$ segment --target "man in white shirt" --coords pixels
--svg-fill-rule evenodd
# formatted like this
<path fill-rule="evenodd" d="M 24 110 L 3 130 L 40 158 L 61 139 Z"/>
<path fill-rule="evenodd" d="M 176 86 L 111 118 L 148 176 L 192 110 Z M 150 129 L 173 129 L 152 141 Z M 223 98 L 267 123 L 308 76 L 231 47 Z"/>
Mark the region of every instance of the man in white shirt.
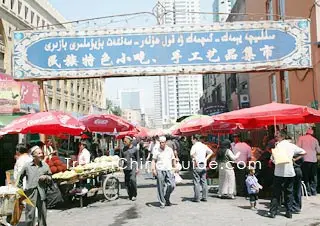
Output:
<path fill-rule="evenodd" d="M 166 206 L 171 206 L 170 200 L 170 196 L 173 191 L 175 187 L 175 182 L 174 175 L 172 171 L 176 166 L 176 160 L 172 149 L 166 145 L 166 138 L 163 136 L 159 138 L 160 144 L 159 148 L 154 149 L 153 155 L 152 166 L 152 170 L 153 176 L 157 177 L 157 181 L 158 197 L 160 204 L 160 208 L 164 208 Z"/>
<path fill-rule="evenodd" d="M 320 153 L 320 149 L 318 140 L 317 139 L 313 137 L 313 131 L 312 129 L 308 129 L 306 135 L 304 136 L 299 137 L 297 144 L 300 147 L 306 151 L 306 153 L 304 156 L 304 161 L 301 168 L 303 173 L 303 180 L 306 186 L 307 190 L 309 196 L 316 196 L 317 194 L 317 153 Z"/>
<path fill-rule="evenodd" d="M 79 152 L 77 161 L 79 165 L 84 165 L 90 163 L 90 153 L 87 149 L 87 145 L 86 141 L 81 141 L 79 145 Z"/>
<path fill-rule="evenodd" d="M 33 160 L 31 156 L 29 155 L 27 147 L 23 144 L 18 144 L 16 147 L 17 160 L 14 166 L 14 180 L 17 181 L 18 179 L 18 177 L 22 169 L 25 164 L 30 162 Z M 24 178 L 23 181 L 23 189 L 27 188 L 26 187 L 26 178 Z"/>
<path fill-rule="evenodd" d="M 285 202 L 284 205 L 286 208 L 286 218 L 292 218 L 293 206 L 293 185 L 295 174 L 293 163 L 293 156 L 303 155 L 306 153 L 303 149 L 297 146 L 289 141 L 285 139 L 287 135 L 285 131 L 281 131 L 276 133 L 276 138 L 278 142 L 276 146 L 276 150 L 282 152 L 284 156 L 288 159 L 288 163 L 283 163 L 275 164 L 274 178 L 273 185 L 273 195 L 270 208 L 269 216 L 274 219 L 277 213 L 280 202 L 281 193 L 284 193 L 284 198 Z M 271 158 L 275 158 L 273 154 Z"/>
<path fill-rule="evenodd" d="M 213 153 L 211 149 L 206 145 L 201 142 L 200 143 L 201 136 L 199 135 L 195 135 L 193 136 L 192 137 L 192 141 L 193 145 L 190 152 L 190 155 L 193 161 L 193 172 L 194 194 L 194 198 L 193 202 L 200 202 L 200 186 L 202 189 L 202 197 L 201 201 L 206 202 L 207 200 L 207 195 L 208 191 L 206 177 L 206 168 L 208 160 L 210 159 Z"/>
<path fill-rule="evenodd" d="M 240 155 L 238 156 L 240 157 L 235 160 L 236 165 L 235 169 L 236 185 L 237 196 L 246 196 L 247 192 L 246 185 L 245 186 L 246 170 L 247 164 L 251 159 L 251 147 L 247 144 L 250 142 L 241 142 L 239 138 L 239 135 L 235 135 L 235 144 L 232 151 L 233 151 L 234 155 Z"/>

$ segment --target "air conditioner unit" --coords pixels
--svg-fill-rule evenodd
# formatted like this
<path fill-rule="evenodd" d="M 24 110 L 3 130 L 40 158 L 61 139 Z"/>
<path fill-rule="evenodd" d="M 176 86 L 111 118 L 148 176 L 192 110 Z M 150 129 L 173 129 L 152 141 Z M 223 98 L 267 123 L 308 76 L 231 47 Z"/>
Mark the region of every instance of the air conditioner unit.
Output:
<path fill-rule="evenodd" d="M 249 95 L 247 94 L 243 94 L 241 95 L 240 96 L 240 103 L 248 103 L 249 101 Z"/>

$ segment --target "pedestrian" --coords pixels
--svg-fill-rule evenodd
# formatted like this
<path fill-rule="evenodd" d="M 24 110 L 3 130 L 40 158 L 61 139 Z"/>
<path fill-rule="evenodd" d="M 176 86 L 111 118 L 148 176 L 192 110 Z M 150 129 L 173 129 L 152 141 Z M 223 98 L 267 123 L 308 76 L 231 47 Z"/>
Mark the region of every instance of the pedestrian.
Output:
<path fill-rule="evenodd" d="M 14 166 L 14 179 L 16 182 L 19 178 L 18 177 L 23 167 L 26 163 L 32 162 L 33 158 L 29 155 L 29 151 L 26 145 L 22 144 L 19 144 L 16 146 L 16 150 L 17 160 Z M 27 188 L 26 187 L 26 178 L 24 178 L 23 183 L 23 189 Z"/>
<path fill-rule="evenodd" d="M 242 197 L 246 196 L 247 191 L 245 183 L 246 174 L 246 170 L 248 165 L 248 163 L 251 159 L 251 147 L 245 142 L 241 142 L 238 134 L 234 134 L 235 144 L 233 150 L 234 155 L 235 154 L 240 153 L 238 158 L 235 161 L 235 169 L 234 167 L 235 172 L 236 182 L 236 186 L 237 196 L 242 196 Z"/>
<path fill-rule="evenodd" d="M 213 153 L 211 149 L 206 145 L 201 142 L 200 143 L 201 136 L 199 135 L 195 135 L 191 137 L 193 145 L 190 152 L 190 153 L 193 163 L 193 175 L 194 193 L 194 197 L 193 202 L 199 202 L 201 201 L 206 202 L 207 200 L 208 189 L 207 185 L 206 176 L 207 175 L 206 170 L 208 160 L 210 159 Z M 200 198 L 200 189 L 202 189 L 202 197 L 200 201 Z"/>
<path fill-rule="evenodd" d="M 44 157 L 43 152 L 38 145 L 31 148 L 30 153 L 33 159 L 31 162 L 25 164 L 22 169 L 18 177 L 17 185 L 19 188 L 23 188 L 23 181 L 26 177 L 26 181 L 25 194 L 27 195 L 34 205 L 34 207 L 29 205 L 26 206 L 26 226 L 34 226 L 36 222 L 36 207 L 38 211 L 38 226 L 47 226 L 46 219 L 47 214 L 46 201 L 46 193 L 45 191 L 48 185 L 52 181 L 51 176 L 51 172 L 49 166 L 43 161 Z"/>
<path fill-rule="evenodd" d="M 171 206 L 170 197 L 175 187 L 175 180 L 174 175 L 172 171 L 176 168 L 176 161 L 174 153 L 172 149 L 166 145 L 166 138 L 163 136 L 159 138 L 160 147 L 154 151 L 153 155 L 152 166 L 152 170 L 153 176 L 157 177 L 157 183 L 158 199 L 160 203 L 160 208 L 164 208 L 166 206 Z"/>
<path fill-rule="evenodd" d="M 285 216 L 288 218 L 292 218 L 293 206 L 293 185 L 294 181 L 295 173 L 293 165 L 293 157 L 297 155 L 304 155 L 305 151 L 301 148 L 297 146 L 284 138 L 288 137 L 284 130 L 276 132 L 276 138 L 278 142 L 275 148 L 272 153 L 272 158 L 275 163 L 274 177 L 273 184 L 273 192 L 271 204 L 269 214 L 268 212 L 269 217 L 274 218 L 276 217 L 280 203 L 281 194 L 284 193 L 284 205 L 286 208 L 286 212 Z"/>
<path fill-rule="evenodd" d="M 224 140 L 220 145 L 217 154 L 216 160 L 218 164 L 219 174 L 219 188 L 218 195 L 221 199 L 223 197 L 227 197 L 233 199 L 234 199 L 236 194 L 236 190 L 235 173 L 232 165 L 233 161 L 237 159 L 240 155 L 239 151 L 235 156 L 233 153 L 230 149 L 231 148 L 231 144 L 230 140 Z"/>
<path fill-rule="evenodd" d="M 251 169 L 249 166 L 249 174 L 246 179 L 245 181 L 247 189 L 247 191 L 249 195 L 250 204 L 251 210 L 257 210 L 256 206 L 256 202 L 258 199 L 258 194 L 260 189 L 262 189 L 262 187 L 259 183 L 258 180 L 255 175 L 255 169 L 251 167 Z"/>
<path fill-rule="evenodd" d="M 136 201 L 137 193 L 137 181 L 136 176 L 138 172 L 139 168 L 139 152 L 137 148 L 133 145 L 133 139 L 129 136 L 125 136 L 124 141 L 124 146 L 122 154 L 123 165 L 122 165 L 125 176 L 125 183 L 127 190 L 129 198 L 129 200 Z"/>
<path fill-rule="evenodd" d="M 295 174 L 293 185 L 293 213 L 300 213 L 302 208 L 302 186 L 301 182 L 303 177 L 303 175 L 301 167 L 303 163 L 304 159 L 302 156 L 294 156 L 293 161 L 294 168 Z"/>
<path fill-rule="evenodd" d="M 311 196 L 316 196 L 317 194 L 317 153 L 320 153 L 320 149 L 318 140 L 317 139 L 313 137 L 313 131 L 312 129 L 308 129 L 305 136 L 301 136 L 298 140 L 297 145 L 306 151 L 306 153 L 304 157 L 304 161 L 301 168 L 302 170 L 303 176 L 303 180 L 306 186 L 308 195 Z"/>

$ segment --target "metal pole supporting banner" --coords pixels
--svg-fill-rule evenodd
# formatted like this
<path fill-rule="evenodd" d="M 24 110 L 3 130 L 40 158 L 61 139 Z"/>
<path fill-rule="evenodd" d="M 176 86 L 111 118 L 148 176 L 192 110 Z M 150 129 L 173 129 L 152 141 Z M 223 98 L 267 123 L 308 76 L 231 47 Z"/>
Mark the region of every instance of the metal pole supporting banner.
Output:
<path fill-rule="evenodd" d="M 40 98 L 40 112 L 42 112 L 46 111 L 45 106 L 45 102 L 44 87 L 43 81 L 38 81 L 39 86 L 40 88 L 39 90 L 40 94 L 39 92 L 40 96 L 39 94 Z M 46 137 L 45 136 L 44 134 L 40 134 L 40 141 L 45 142 Z"/>

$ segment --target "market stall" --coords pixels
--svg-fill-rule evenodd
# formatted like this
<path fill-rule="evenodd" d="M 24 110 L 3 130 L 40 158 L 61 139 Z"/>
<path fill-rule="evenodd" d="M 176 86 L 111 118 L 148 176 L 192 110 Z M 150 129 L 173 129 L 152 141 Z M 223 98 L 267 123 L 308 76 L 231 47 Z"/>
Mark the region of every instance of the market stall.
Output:
<path fill-rule="evenodd" d="M 70 168 L 69 170 L 63 171 L 53 174 L 52 179 L 57 183 L 62 194 L 65 200 L 71 200 L 78 199 L 80 202 L 80 207 L 83 207 L 83 202 L 84 198 L 91 194 L 96 195 L 100 191 L 102 191 L 105 198 L 110 201 L 117 199 L 119 196 L 120 185 L 118 177 L 118 173 L 120 172 L 120 158 L 117 156 L 104 156 L 97 158 L 92 162 L 85 165 L 80 165 Z"/>

